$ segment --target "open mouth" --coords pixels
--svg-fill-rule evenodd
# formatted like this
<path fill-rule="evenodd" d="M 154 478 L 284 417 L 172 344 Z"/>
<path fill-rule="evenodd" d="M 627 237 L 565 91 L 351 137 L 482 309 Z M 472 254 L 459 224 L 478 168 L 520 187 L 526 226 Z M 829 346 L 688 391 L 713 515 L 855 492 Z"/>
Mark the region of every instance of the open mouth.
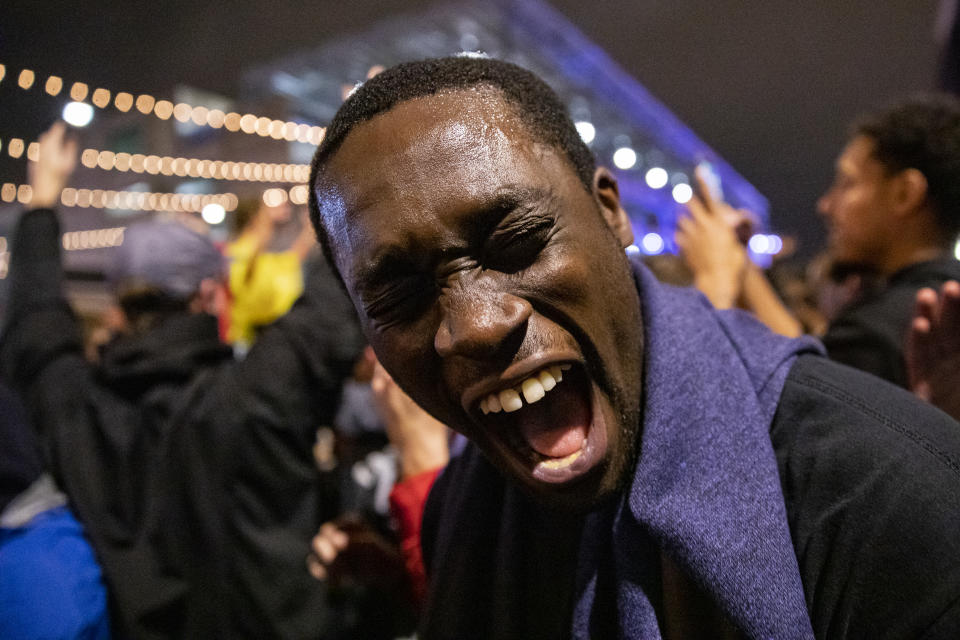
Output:
<path fill-rule="evenodd" d="M 523 378 L 519 383 L 485 394 L 479 401 L 479 409 L 483 416 L 483 422 L 535 479 L 550 484 L 566 483 L 589 472 L 606 453 L 606 431 L 602 412 L 598 409 L 595 391 L 582 367 L 569 364 L 553 364 L 542 368 Z"/>

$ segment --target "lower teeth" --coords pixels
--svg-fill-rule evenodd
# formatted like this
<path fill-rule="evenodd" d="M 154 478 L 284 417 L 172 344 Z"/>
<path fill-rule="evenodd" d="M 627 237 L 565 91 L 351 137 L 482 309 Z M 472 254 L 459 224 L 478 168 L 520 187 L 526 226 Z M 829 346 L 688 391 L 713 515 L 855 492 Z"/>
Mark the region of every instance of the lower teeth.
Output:
<path fill-rule="evenodd" d="M 578 458 L 580 457 L 583 452 L 582 449 L 567 456 L 560 458 L 552 458 L 544 460 L 539 464 L 550 469 L 559 469 L 568 466 Z"/>

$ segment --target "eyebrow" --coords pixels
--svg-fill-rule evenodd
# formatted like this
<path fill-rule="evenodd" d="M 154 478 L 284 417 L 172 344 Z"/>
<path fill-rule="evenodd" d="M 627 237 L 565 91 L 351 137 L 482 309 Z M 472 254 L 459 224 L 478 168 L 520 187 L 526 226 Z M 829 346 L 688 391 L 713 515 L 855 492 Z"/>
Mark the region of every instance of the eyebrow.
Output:
<path fill-rule="evenodd" d="M 519 185 L 507 185 L 497 190 L 496 194 L 473 211 L 469 217 L 470 228 L 479 231 L 482 237 L 478 238 L 475 234 L 466 234 L 472 241 L 483 240 L 491 235 L 500 221 L 510 213 L 522 206 L 542 207 L 553 203 L 559 198 L 552 186 L 540 187 L 531 187 Z M 442 261 L 447 257 L 453 257 L 464 254 L 466 247 L 461 246 L 447 247 L 423 259 L 422 255 L 415 261 L 411 257 L 418 253 L 409 246 L 390 245 L 377 250 L 369 262 L 357 270 L 355 278 L 359 281 L 376 285 L 409 273 L 418 261 L 434 264 Z"/>
<path fill-rule="evenodd" d="M 552 186 L 542 187 L 511 186 L 500 190 L 494 198 L 477 212 L 475 219 L 474 228 L 478 230 L 482 237 L 475 238 L 480 245 L 497 231 L 498 227 L 506 217 L 521 207 L 528 210 L 537 209 L 552 208 L 559 198 Z"/>

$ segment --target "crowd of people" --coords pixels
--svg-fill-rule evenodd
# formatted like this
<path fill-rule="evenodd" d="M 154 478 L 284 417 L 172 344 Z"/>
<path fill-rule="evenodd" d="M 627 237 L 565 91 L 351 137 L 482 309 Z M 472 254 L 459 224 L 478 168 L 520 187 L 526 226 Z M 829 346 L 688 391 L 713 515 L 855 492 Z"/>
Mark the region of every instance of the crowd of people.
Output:
<path fill-rule="evenodd" d="M 960 263 L 952 253 L 960 228 L 960 104 L 944 95 L 912 99 L 859 120 L 836 163 L 836 180 L 818 202 L 830 241 L 798 293 L 751 262 L 745 243 L 756 217 L 716 198 L 701 175 L 675 233 L 679 256 L 646 264 L 624 253 L 634 238 L 612 171 L 598 165 L 555 94 L 530 71 L 486 57 L 455 57 L 397 65 L 366 81 L 341 106 L 313 157 L 308 220 L 255 200 L 239 207 L 235 239 L 223 250 L 183 221 L 161 218 L 129 226 L 107 270 L 117 301 L 109 338 L 92 357 L 65 297 L 57 202 L 76 164 L 76 147 L 60 124 L 43 136 L 31 173 L 33 208 L 22 214 L 11 242 L 10 291 L 0 349 L 0 401 L 5 447 L 0 456 L 0 637 L 120 638 L 492 638 L 956 638 L 960 627 Z M 278 247 L 277 228 L 290 225 L 292 242 Z"/>

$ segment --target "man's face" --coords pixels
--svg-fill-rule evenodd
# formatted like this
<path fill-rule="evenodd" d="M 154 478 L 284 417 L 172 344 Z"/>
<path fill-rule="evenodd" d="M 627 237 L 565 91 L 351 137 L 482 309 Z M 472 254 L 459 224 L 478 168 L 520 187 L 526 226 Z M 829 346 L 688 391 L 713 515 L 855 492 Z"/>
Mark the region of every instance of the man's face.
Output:
<path fill-rule="evenodd" d="M 441 421 L 473 440 L 501 470 L 542 496 L 567 504 L 589 504 L 616 489 L 632 456 L 638 424 L 642 353 L 642 334 L 638 296 L 621 245 L 628 237 L 617 239 L 601 212 L 611 220 L 624 220 L 612 178 L 588 193 L 561 152 L 531 139 L 521 122 L 494 90 L 470 90 L 412 99 L 356 127 L 331 160 L 318 195 L 336 261 L 374 349 L 385 368 L 411 397 Z"/>
<path fill-rule="evenodd" d="M 891 219 L 890 210 L 890 179 L 884 165 L 874 156 L 874 142 L 866 136 L 856 136 L 845 148 L 836 162 L 834 182 L 829 189 L 818 201 L 818 210 L 824 217 L 827 223 L 831 256 L 838 262 L 859 264 L 880 267 L 885 254 Z"/>

